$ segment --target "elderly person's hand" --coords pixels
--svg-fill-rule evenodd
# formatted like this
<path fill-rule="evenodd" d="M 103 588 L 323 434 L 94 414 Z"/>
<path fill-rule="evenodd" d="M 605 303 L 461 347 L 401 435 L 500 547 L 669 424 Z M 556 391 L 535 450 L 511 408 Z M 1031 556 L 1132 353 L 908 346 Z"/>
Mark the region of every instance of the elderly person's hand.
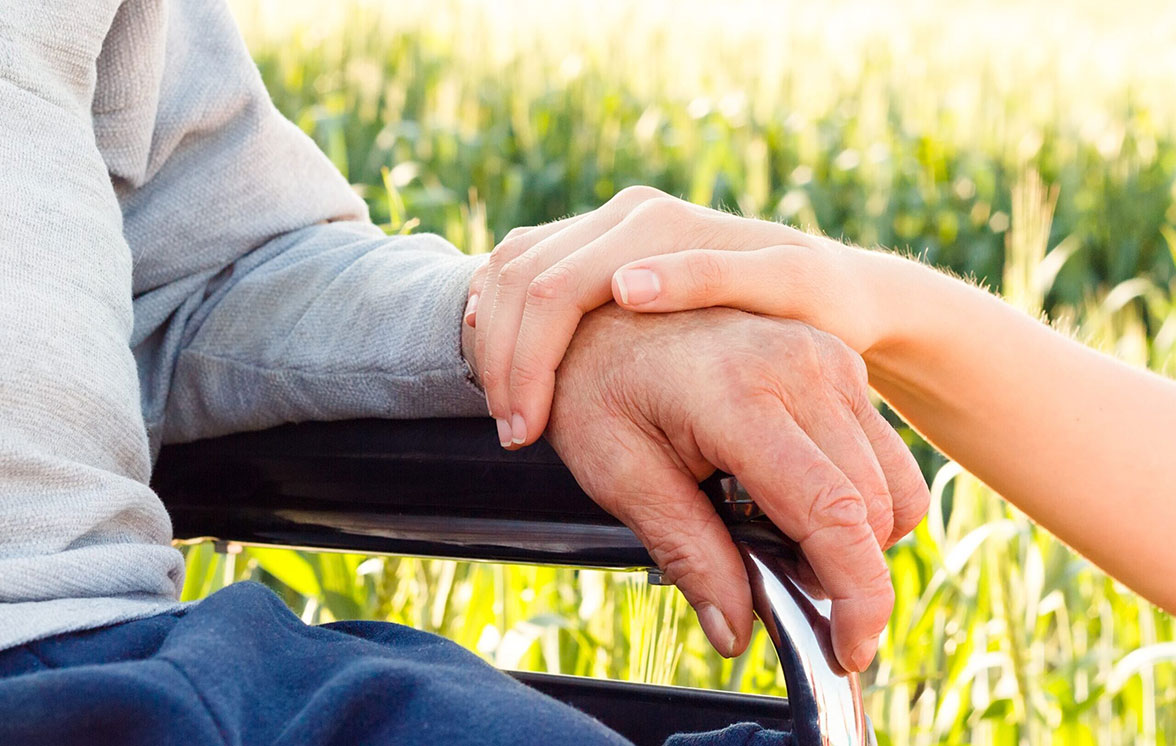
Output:
<path fill-rule="evenodd" d="M 697 482 L 718 468 L 736 475 L 775 525 L 798 541 L 833 605 L 833 639 L 837 657 L 848 670 L 867 667 L 892 608 L 893 592 L 881 549 L 911 529 L 924 513 L 929 498 L 918 468 L 899 437 L 870 404 L 863 362 L 837 339 L 799 323 L 773 320 L 723 308 L 662 315 L 637 315 L 609 305 L 585 316 L 559 368 L 548 438 L 589 495 L 634 530 L 668 578 L 677 584 L 696 611 L 708 638 L 723 655 L 739 654 L 750 639 L 752 613 L 750 593 L 741 556 Z"/>

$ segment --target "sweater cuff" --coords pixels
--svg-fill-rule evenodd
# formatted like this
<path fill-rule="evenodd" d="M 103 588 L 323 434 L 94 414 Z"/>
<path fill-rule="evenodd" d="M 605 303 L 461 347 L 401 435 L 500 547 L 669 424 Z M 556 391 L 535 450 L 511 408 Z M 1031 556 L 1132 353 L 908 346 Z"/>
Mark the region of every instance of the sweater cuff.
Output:
<path fill-rule="evenodd" d="M 467 304 L 469 287 L 473 274 L 489 259 L 487 254 L 472 256 L 464 255 L 457 261 L 439 289 L 438 322 L 447 326 L 437 336 L 444 339 L 444 348 L 453 355 L 453 366 L 456 371 L 454 380 L 441 386 L 447 390 L 453 390 L 454 405 L 459 409 L 453 413 L 465 416 L 481 416 L 486 414 L 485 393 L 472 366 L 463 353 L 462 342 L 465 308 Z"/>

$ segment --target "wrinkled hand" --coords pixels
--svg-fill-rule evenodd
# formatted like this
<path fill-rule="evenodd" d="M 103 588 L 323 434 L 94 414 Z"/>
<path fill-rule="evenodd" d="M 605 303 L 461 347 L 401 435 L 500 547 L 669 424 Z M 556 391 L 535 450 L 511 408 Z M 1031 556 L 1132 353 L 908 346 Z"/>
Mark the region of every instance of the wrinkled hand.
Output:
<path fill-rule="evenodd" d="M 881 550 L 912 528 L 925 512 L 929 496 L 917 467 L 901 440 L 868 401 L 865 369 L 859 357 L 835 338 L 797 322 L 773 320 L 723 308 L 658 315 L 630 314 L 611 304 L 585 316 L 559 369 L 548 437 L 587 493 L 636 532 L 668 579 L 675 582 L 695 609 L 709 639 L 723 655 L 739 654 L 750 640 L 752 609 L 746 573 L 736 547 L 697 482 L 718 468 L 734 474 L 773 522 L 800 545 L 832 603 L 833 644 L 846 669 L 863 670 L 871 660 L 893 605 L 893 590 Z"/>

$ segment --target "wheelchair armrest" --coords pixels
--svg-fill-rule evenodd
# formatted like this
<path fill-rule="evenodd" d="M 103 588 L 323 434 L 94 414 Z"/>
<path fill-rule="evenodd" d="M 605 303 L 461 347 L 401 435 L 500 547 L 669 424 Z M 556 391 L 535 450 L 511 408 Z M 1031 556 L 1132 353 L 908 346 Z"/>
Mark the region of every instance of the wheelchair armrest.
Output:
<path fill-rule="evenodd" d="M 439 557 L 624 569 L 652 567 L 649 555 L 631 532 L 587 497 L 546 441 L 513 453 L 500 448 L 492 420 L 486 419 L 374 420 L 295 424 L 163 448 L 152 483 L 170 511 L 177 538 L 210 537 L 249 543 Z"/>
<path fill-rule="evenodd" d="M 653 563 L 635 535 L 586 496 L 546 441 L 513 453 L 501 450 L 491 419 L 435 419 L 431 420 L 366 420 L 299 424 L 165 447 L 160 454 L 152 484 L 169 510 L 177 538 L 207 537 L 244 543 L 436 557 L 624 569 L 653 568 Z M 756 610 L 777 648 L 788 687 L 793 735 L 798 744 L 873 744 L 873 733 L 864 714 L 857 676 L 841 670 L 831 650 L 827 600 L 801 582 L 795 568 L 802 561 L 795 547 L 768 523 L 731 508 L 732 501 L 747 502 L 735 480 L 718 474 L 702 484 L 726 520 L 747 567 Z"/>

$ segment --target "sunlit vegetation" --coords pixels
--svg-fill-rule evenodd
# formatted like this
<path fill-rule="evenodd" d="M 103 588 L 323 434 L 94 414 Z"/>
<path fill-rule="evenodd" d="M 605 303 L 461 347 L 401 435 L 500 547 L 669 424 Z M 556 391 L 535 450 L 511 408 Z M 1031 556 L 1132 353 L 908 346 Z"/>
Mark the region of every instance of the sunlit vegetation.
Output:
<path fill-rule="evenodd" d="M 645 182 L 695 201 L 816 229 L 861 245 L 902 248 L 989 285 L 1015 304 L 1132 363 L 1176 374 L 1174 291 L 1176 136 L 1176 16 L 1166 5 L 1011 3 L 704 3 L 700 2 L 486 3 L 458 0 L 379 2 L 236 2 L 252 52 L 279 108 L 315 139 L 369 203 L 373 218 L 391 233 L 435 231 L 469 252 L 487 251 L 508 230 L 596 207 L 623 186 Z M 916 531 L 889 552 L 898 601 L 877 661 L 864 678 L 870 712 L 883 744 L 1169 743 L 1176 739 L 1176 654 L 1172 619 L 1111 581 L 903 428 L 933 487 L 932 513 Z M 235 579 L 252 578 L 272 586 L 308 623 L 341 618 L 381 618 L 444 634 L 500 666 L 771 693 L 784 691 L 771 646 L 760 631 L 745 656 L 728 662 L 709 649 L 688 607 L 672 589 L 645 588 L 643 577 L 583 571 L 263 550 L 221 556 L 203 544 L 189 549 L 188 598 L 198 598 Z"/>

